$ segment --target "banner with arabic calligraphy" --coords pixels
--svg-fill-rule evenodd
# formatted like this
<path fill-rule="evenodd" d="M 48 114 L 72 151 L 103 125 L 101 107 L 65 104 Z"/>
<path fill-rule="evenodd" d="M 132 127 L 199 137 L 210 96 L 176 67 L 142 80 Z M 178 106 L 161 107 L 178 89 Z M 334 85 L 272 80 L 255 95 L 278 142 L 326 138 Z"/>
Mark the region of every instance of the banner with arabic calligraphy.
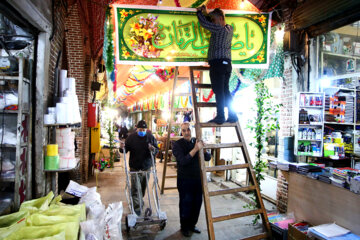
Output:
<path fill-rule="evenodd" d="M 164 65 L 179 66 L 202 65 L 207 62 L 207 52 L 211 33 L 200 26 L 196 14 L 195 9 L 187 8 L 166 8 L 123 5 L 114 5 L 116 18 L 116 55 L 118 64 L 141 64 Z M 226 15 L 226 23 L 233 26 L 234 30 L 234 34 L 232 42 L 232 62 L 235 67 L 267 68 L 269 61 L 268 49 L 270 32 L 270 14 L 260 13 L 241 13 L 237 11 L 224 11 Z"/>

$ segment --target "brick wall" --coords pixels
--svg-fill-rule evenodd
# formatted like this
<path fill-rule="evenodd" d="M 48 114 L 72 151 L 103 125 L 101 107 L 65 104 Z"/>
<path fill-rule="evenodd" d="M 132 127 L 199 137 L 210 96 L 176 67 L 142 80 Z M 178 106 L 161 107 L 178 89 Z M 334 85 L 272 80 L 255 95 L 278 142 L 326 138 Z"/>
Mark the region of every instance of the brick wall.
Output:
<path fill-rule="evenodd" d="M 277 191 L 276 195 L 277 201 L 276 203 L 278 211 L 283 213 L 287 212 L 288 194 L 288 172 L 282 171 L 278 171 L 278 176 Z"/>
<path fill-rule="evenodd" d="M 279 159 L 281 159 L 283 155 L 284 149 L 284 137 L 292 136 L 293 132 L 293 108 L 295 103 L 295 99 L 296 93 L 294 93 L 293 86 L 296 82 L 293 77 L 293 68 L 292 68 L 290 56 L 286 56 L 284 60 L 284 76 L 281 88 L 281 97 L 283 106 L 280 112 L 280 124 L 279 139 L 280 137 L 279 146 Z M 286 212 L 287 206 L 287 189 L 288 187 L 286 177 L 278 171 L 279 172 L 278 176 L 277 193 L 276 192 L 277 200 L 277 204 L 278 210 L 282 212 Z"/>
<path fill-rule="evenodd" d="M 87 181 L 88 177 L 88 167 L 89 157 L 88 153 L 89 145 L 89 131 L 87 127 L 87 104 L 90 96 L 89 92 L 89 82 L 90 80 L 85 72 L 89 72 L 88 68 L 91 62 L 84 54 L 84 42 L 78 9 L 78 5 L 74 4 L 69 9 L 68 15 L 65 20 L 65 24 L 66 32 L 65 30 L 66 47 L 68 70 L 68 76 L 76 78 L 76 93 L 78 97 L 82 120 L 82 126 L 81 130 L 78 130 L 76 134 L 76 139 L 78 148 L 75 156 L 80 158 L 80 175 L 74 180 L 83 181 Z"/>

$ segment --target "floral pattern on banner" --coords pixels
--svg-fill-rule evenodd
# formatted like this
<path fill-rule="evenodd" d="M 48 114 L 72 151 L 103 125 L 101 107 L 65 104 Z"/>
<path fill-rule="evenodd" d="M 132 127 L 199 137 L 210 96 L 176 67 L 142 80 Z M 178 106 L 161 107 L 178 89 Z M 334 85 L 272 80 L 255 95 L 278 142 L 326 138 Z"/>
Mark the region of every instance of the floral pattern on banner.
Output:
<path fill-rule="evenodd" d="M 147 18 L 142 17 L 144 16 L 135 17 L 137 21 L 129 25 L 131 26 L 130 33 L 130 37 L 129 42 L 131 46 L 133 51 L 138 55 L 147 58 L 155 58 L 159 57 L 160 53 L 161 53 L 162 49 L 158 49 L 153 46 L 152 39 L 156 45 L 160 43 L 160 38 L 157 34 L 158 30 L 157 24 L 159 23 L 156 21 L 157 16 L 152 15 L 148 14 Z M 123 52 L 123 56 L 126 58 L 130 56 L 130 53 L 124 49 Z M 129 15 L 124 9 L 120 13 L 125 12 L 124 18 Z M 130 9 L 129 14 L 134 14 L 134 12 Z"/>

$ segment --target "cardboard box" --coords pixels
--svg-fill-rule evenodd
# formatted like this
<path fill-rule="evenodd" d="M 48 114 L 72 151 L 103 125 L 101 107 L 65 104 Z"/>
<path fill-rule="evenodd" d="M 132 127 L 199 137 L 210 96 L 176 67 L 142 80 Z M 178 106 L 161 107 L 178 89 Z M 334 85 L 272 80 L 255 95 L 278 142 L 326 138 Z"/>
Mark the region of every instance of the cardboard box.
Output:
<path fill-rule="evenodd" d="M 292 225 L 296 224 L 298 223 L 293 223 L 295 224 L 289 224 L 288 231 L 288 240 L 309 240 L 312 238 L 310 238 L 304 233 L 300 231 Z"/>

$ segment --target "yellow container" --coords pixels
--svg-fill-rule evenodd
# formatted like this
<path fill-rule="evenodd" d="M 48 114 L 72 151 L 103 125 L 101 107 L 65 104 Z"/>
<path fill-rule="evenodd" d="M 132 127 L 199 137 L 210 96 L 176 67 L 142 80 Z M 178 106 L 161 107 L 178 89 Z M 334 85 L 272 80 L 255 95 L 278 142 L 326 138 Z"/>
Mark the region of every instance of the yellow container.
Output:
<path fill-rule="evenodd" d="M 58 145 L 56 144 L 51 144 L 47 145 L 47 156 L 58 156 Z"/>
<path fill-rule="evenodd" d="M 96 153 L 100 152 L 100 123 L 97 123 L 97 126 L 93 128 L 91 128 L 91 153 Z"/>

